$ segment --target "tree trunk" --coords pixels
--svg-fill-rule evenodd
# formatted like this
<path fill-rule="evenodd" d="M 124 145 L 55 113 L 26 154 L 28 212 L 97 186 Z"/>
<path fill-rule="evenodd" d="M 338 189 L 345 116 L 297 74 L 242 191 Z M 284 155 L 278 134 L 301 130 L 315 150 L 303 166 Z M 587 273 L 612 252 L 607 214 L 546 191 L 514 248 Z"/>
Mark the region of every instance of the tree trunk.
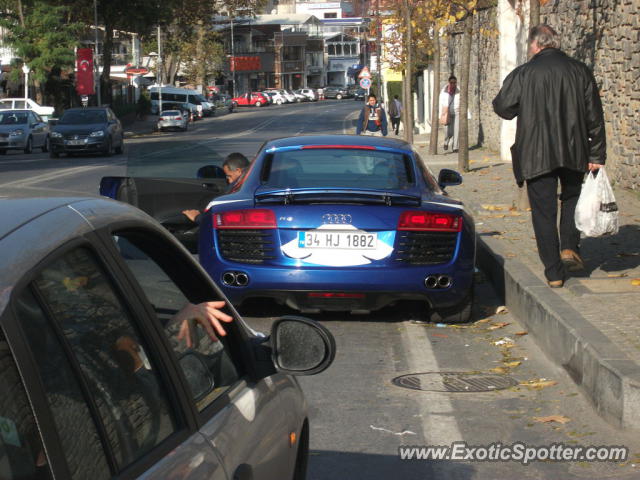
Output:
<path fill-rule="evenodd" d="M 434 27 L 434 36 L 433 43 L 434 47 L 433 64 L 433 77 L 432 94 L 431 117 L 431 128 L 429 150 L 429 154 L 436 155 L 437 151 L 439 128 L 439 106 L 440 84 L 440 67 L 441 55 L 440 48 L 439 29 Z"/>
<path fill-rule="evenodd" d="M 43 89 L 43 85 L 41 81 L 37 79 L 34 78 L 33 85 L 34 83 L 35 95 L 35 102 L 41 105 L 45 104 L 44 99 Z"/>
<path fill-rule="evenodd" d="M 206 59 L 207 53 L 205 50 L 205 38 L 206 32 L 202 21 L 199 21 L 197 27 L 197 37 L 196 56 L 197 60 L 196 77 L 196 86 L 201 85 L 204 93 L 206 91 L 206 66 L 207 64 Z M 253 47 L 249 46 L 250 50 Z"/>
<path fill-rule="evenodd" d="M 406 53 L 405 77 L 403 84 L 406 91 L 406 97 L 404 105 L 406 114 L 405 133 L 405 139 L 409 144 L 413 144 L 413 129 L 414 125 L 413 104 L 412 88 L 413 68 L 412 26 L 410 9 L 408 0 L 403 0 L 404 12 L 404 17 L 406 29 L 405 45 Z"/>
<path fill-rule="evenodd" d="M 529 28 L 532 28 L 540 23 L 540 4 L 539 0 L 529 0 L 530 11 L 529 24 Z"/>
<path fill-rule="evenodd" d="M 469 82 L 470 70 L 471 48 L 474 16 L 468 15 L 464 23 L 464 32 L 462 50 L 462 64 L 460 90 L 460 100 L 458 116 L 459 127 L 458 136 L 459 149 L 458 152 L 458 169 L 464 172 L 469 172 L 469 140 L 468 117 Z"/>
<path fill-rule="evenodd" d="M 113 100 L 110 76 L 110 71 L 112 58 L 113 40 L 114 29 L 112 24 L 108 22 L 105 17 L 105 29 L 103 45 L 102 66 L 102 73 L 100 78 L 101 86 L 101 99 L 104 104 L 111 104 Z"/>

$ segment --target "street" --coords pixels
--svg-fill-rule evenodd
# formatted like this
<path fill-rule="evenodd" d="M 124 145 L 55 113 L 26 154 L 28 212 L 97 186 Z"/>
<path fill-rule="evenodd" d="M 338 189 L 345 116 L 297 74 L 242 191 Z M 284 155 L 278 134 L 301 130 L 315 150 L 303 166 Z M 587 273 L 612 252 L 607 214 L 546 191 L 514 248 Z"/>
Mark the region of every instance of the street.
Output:
<path fill-rule="evenodd" d="M 321 375 L 299 379 L 308 401 L 311 431 L 308 479 L 508 479 L 639 478 L 640 442 L 634 433 L 616 429 L 601 418 L 564 369 L 554 366 L 503 304 L 482 272 L 478 272 L 472 322 L 464 325 L 421 324 L 420 305 L 393 307 L 367 315 L 325 313 L 311 316 L 331 330 L 337 341 L 337 358 L 331 367 Z M 127 176 L 194 177 L 198 168 L 206 164 L 221 165 L 226 155 L 237 150 L 251 159 L 265 140 L 285 136 L 333 133 L 354 133 L 359 101 L 347 100 L 240 109 L 236 113 L 208 118 L 190 125 L 188 132 L 163 132 L 127 139 L 124 154 L 110 157 L 66 157 L 51 160 L 46 153 L 26 154 L 11 152 L 0 158 L 0 196 L 37 192 L 42 189 L 70 195 L 96 195 L 101 177 L 110 175 Z M 528 447 L 575 446 L 626 446 L 629 450 L 628 461 L 574 462 L 533 461 L 528 466 L 516 461 L 471 461 L 462 459 L 422 460 L 400 460 L 399 447 L 448 446 L 462 440 L 470 447 L 488 447 L 496 442 L 505 447 L 521 442 Z M 251 327 L 266 332 L 277 317 L 297 313 L 284 307 L 254 302 L 241 310 Z M 457 195 L 453 186 L 449 194 Z"/>

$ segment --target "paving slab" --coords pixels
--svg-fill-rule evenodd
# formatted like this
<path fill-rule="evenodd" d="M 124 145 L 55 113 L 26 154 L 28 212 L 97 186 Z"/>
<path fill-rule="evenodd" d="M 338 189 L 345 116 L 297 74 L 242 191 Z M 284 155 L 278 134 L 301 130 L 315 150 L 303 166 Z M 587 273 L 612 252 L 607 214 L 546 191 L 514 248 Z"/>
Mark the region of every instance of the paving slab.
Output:
<path fill-rule="evenodd" d="M 581 253 L 585 261 L 585 271 L 569 279 L 561 289 L 550 289 L 547 285 L 537 251 L 529 209 L 519 207 L 522 198 L 515 183 L 510 162 L 503 162 L 497 153 L 481 148 L 470 150 L 470 172 L 463 173 L 464 184 L 449 188 L 450 195 L 463 201 L 475 218 L 478 238 L 478 264 L 497 287 L 509 308 L 526 326 L 548 356 L 568 371 L 573 379 L 585 391 L 602 417 L 621 427 L 640 430 L 640 287 L 635 280 L 640 279 L 640 193 L 614 187 L 620 214 L 620 230 L 618 235 L 581 239 Z M 429 155 L 427 137 L 419 135 L 414 143 L 423 160 L 436 173 L 442 167 L 457 169 L 458 154 L 440 152 L 436 155 Z"/>

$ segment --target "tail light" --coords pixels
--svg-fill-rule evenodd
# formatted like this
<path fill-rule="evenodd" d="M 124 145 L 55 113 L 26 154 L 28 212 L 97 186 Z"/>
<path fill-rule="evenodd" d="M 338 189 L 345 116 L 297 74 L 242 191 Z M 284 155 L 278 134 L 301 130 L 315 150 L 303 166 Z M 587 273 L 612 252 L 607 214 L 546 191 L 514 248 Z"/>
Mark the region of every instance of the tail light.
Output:
<path fill-rule="evenodd" d="M 274 211 L 267 209 L 245 209 L 223 212 L 214 214 L 214 228 L 221 229 L 241 229 L 245 228 L 260 229 L 270 229 L 277 228 Z"/>
<path fill-rule="evenodd" d="M 165 118 L 161 117 L 160 116 L 159 121 L 164 121 L 164 119 Z"/>
<path fill-rule="evenodd" d="M 406 211 L 401 214 L 397 229 L 407 231 L 429 231 L 452 232 L 457 232 L 461 231 L 462 225 L 462 217 L 458 215 L 443 213 L 439 213 L 416 211 Z"/>

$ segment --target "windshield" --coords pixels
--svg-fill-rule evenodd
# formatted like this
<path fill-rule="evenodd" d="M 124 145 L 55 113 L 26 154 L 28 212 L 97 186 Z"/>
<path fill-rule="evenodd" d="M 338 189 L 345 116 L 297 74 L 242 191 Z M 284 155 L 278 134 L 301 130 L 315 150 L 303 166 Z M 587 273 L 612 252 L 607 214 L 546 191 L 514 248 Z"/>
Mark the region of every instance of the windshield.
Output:
<path fill-rule="evenodd" d="M 58 124 L 89 124 L 106 123 L 106 115 L 104 111 L 88 110 L 79 110 L 71 111 L 67 110 L 63 115 Z"/>
<path fill-rule="evenodd" d="M 404 154 L 370 150 L 346 149 L 311 149 L 277 152 L 272 155 L 266 171 L 263 175 L 263 185 L 275 188 L 348 188 L 352 187 L 368 189 L 407 189 L 414 183 L 410 160 Z"/>
<path fill-rule="evenodd" d="M 28 115 L 26 112 L 10 112 L 6 113 L 0 113 L 0 125 L 12 125 L 25 124 L 27 123 Z"/>

